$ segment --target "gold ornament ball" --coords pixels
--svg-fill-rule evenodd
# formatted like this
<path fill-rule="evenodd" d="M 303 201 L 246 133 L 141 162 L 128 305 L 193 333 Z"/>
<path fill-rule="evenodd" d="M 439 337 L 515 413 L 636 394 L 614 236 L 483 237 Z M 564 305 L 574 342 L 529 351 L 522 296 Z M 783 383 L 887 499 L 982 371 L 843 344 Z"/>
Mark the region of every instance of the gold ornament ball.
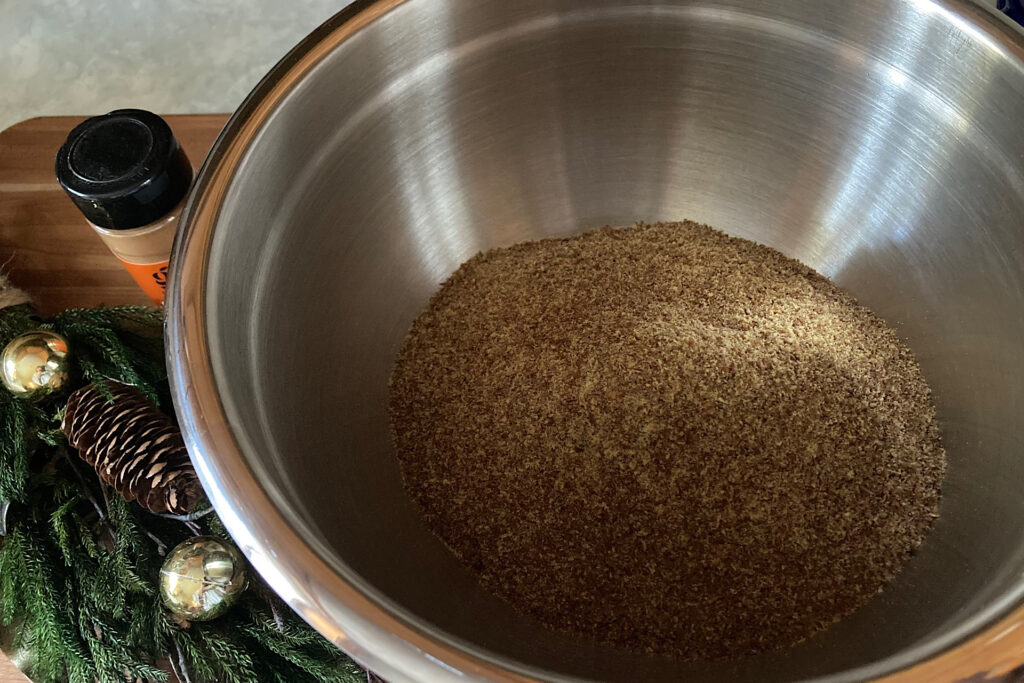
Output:
<path fill-rule="evenodd" d="M 164 605 L 174 614 L 191 621 L 205 621 L 214 619 L 226 612 L 239 598 L 247 586 L 246 562 L 238 549 L 229 543 L 212 537 L 198 536 L 179 544 L 168 555 L 160 571 L 160 592 Z"/>
<path fill-rule="evenodd" d="M 68 359 L 68 341 L 60 335 L 46 330 L 36 330 L 15 337 L 2 351 L 2 379 L 5 386 L 18 398 L 32 398 L 58 390 L 67 383 L 69 366 Z"/>

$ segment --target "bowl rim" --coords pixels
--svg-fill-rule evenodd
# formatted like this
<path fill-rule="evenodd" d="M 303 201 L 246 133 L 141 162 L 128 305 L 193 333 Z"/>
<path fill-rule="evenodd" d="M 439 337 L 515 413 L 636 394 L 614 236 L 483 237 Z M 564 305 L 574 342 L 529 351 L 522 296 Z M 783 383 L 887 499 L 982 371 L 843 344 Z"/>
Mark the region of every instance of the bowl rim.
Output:
<path fill-rule="evenodd" d="M 212 240 L 223 199 L 249 145 L 284 98 L 324 56 L 366 26 L 410 0 L 355 0 L 304 38 L 266 74 L 229 119 L 200 169 L 183 210 L 172 253 L 165 333 L 168 372 L 174 404 L 190 456 L 211 503 L 247 559 L 277 593 L 314 628 L 369 669 L 394 680 L 464 681 L 472 679 L 521 683 L 582 680 L 551 675 L 426 628 L 359 580 L 355 573 L 343 578 L 308 529 L 304 535 L 296 518 L 280 511 L 248 462 L 220 398 L 212 364 L 207 325 L 206 281 Z M 952 633 L 864 666 L 827 675 L 815 680 L 836 682 L 883 678 L 891 683 L 969 677 L 980 669 L 1010 671 L 1024 651 L 1024 596 L 1012 595 L 988 607 Z M 960 29 L 966 28 L 1024 69 L 1024 34 L 1009 18 L 967 0 L 911 0 L 917 8 L 939 13 Z"/>

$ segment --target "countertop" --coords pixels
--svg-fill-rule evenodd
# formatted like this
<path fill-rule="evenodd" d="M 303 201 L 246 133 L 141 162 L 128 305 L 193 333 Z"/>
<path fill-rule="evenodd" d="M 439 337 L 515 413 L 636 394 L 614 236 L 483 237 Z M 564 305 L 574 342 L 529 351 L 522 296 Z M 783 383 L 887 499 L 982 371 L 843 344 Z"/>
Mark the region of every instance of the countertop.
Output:
<path fill-rule="evenodd" d="M 0 130 L 28 118 L 44 115 L 99 114 L 118 108 L 135 107 L 165 113 L 232 112 L 259 79 L 300 39 L 347 4 L 350 0 L 304 0 L 295 3 L 272 0 L 13 0 L 0 0 Z"/>

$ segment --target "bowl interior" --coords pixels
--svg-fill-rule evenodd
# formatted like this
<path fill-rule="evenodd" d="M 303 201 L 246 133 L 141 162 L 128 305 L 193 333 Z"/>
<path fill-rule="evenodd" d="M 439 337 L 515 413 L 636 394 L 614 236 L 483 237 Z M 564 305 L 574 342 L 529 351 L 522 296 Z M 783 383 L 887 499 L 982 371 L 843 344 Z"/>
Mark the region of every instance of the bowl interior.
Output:
<path fill-rule="evenodd" d="M 546 0 L 409 0 L 329 50 L 272 112 L 240 162 L 221 207 L 210 253 L 207 287 L 208 331 L 216 379 L 232 429 L 245 436 L 246 456 L 272 495 L 337 569 L 387 609 L 434 635 L 543 674 L 619 680 L 788 680 L 889 669 L 956 640 L 1021 597 L 1024 566 L 1024 509 L 1021 417 L 1024 362 L 1024 128 L 1024 69 L 1000 22 L 964 5 L 914 0 L 745 2 Z M 774 247 L 827 275 L 885 318 L 910 343 L 935 393 L 949 461 L 940 520 L 922 549 L 892 586 L 850 618 L 791 650 L 737 661 L 686 664 L 618 652 L 549 632 L 481 591 L 420 522 L 404 494 L 391 447 L 387 411 L 387 382 L 393 359 L 411 322 L 446 275 L 479 250 L 597 227 L 687 217 Z"/>

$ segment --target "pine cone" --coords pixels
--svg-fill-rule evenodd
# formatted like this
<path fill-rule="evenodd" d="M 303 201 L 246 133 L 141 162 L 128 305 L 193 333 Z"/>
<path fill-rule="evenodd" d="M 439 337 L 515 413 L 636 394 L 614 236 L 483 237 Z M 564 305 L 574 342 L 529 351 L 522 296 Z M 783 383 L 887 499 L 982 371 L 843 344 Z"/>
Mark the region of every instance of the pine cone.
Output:
<path fill-rule="evenodd" d="M 136 388 L 110 381 L 106 386 L 115 399 L 110 403 L 95 385 L 88 385 L 76 391 L 69 397 L 61 427 L 70 445 L 78 450 L 81 457 L 97 471 L 101 478 L 113 487 L 128 501 L 135 500 L 144 508 L 155 513 L 185 514 L 192 511 L 202 496 L 202 490 L 188 456 L 180 431 L 174 423 Z"/>

